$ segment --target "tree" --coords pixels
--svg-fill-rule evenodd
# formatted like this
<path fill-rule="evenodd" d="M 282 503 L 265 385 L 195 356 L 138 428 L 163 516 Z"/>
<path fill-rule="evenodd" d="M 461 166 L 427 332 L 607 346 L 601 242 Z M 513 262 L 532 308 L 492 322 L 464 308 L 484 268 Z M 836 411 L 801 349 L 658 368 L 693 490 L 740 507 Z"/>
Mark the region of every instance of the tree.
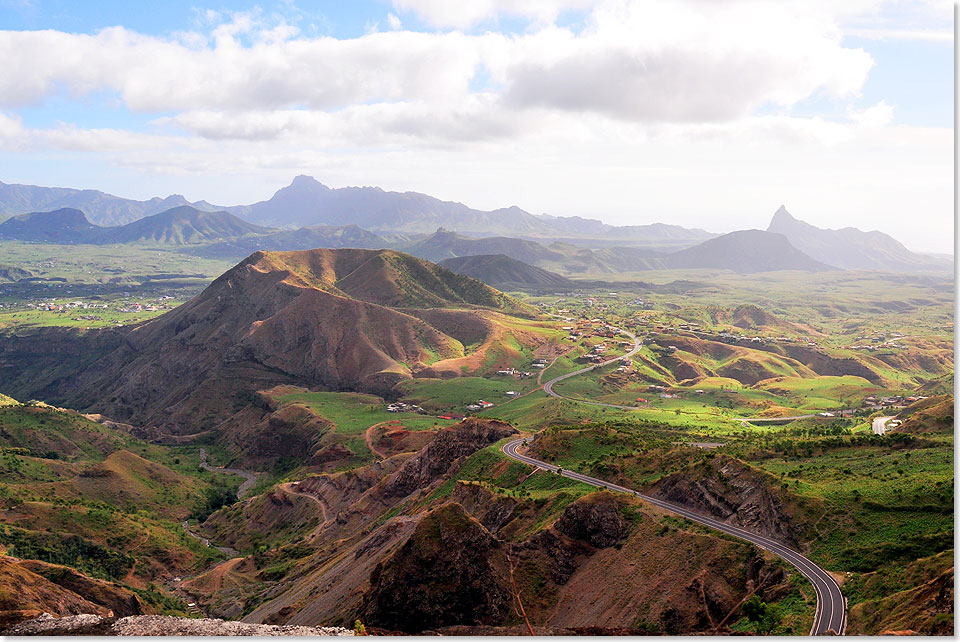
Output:
<path fill-rule="evenodd" d="M 758 633 L 770 633 L 779 625 L 782 619 L 778 607 L 763 602 L 759 596 L 755 594 L 748 599 L 744 604 L 741 611 L 748 620 L 756 625 L 755 628 Z"/>

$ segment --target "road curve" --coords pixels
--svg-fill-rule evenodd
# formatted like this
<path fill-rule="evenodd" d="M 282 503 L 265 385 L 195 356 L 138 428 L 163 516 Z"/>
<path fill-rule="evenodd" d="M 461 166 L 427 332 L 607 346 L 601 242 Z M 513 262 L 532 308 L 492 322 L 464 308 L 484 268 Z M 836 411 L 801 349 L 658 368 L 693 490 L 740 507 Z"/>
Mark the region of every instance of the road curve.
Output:
<path fill-rule="evenodd" d="M 561 395 L 553 390 L 553 385 L 564 380 L 613 363 L 623 358 L 629 358 L 638 352 L 642 347 L 640 341 L 634 334 L 622 329 L 617 329 L 618 333 L 628 336 L 634 343 L 634 347 L 628 352 L 623 355 L 595 364 L 561 375 L 550 380 L 543 385 L 543 389 L 546 394 L 555 398 L 566 399 L 597 406 L 630 410 L 636 410 L 636 406 L 631 406 L 611 404 L 568 397 Z"/>
<path fill-rule="evenodd" d="M 643 494 L 628 488 L 568 470 L 562 470 L 556 466 L 519 453 L 517 449 L 525 440 L 521 438 L 510 441 L 501 446 L 501 451 L 509 457 L 547 471 L 558 472 L 563 476 L 596 487 L 637 496 L 652 504 L 696 522 L 746 541 L 775 554 L 794 566 L 813 585 L 817 598 L 817 606 L 810 635 L 844 634 L 846 626 L 846 602 L 836 581 L 824 570 L 801 554 L 767 537 L 719 521 L 711 517 L 694 512 L 680 505 Z"/>
<path fill-rule="evenodd" d="M 879 435 L 884 435 L 886 430 L 886 425 L 890 420 L 894 418 L 893 416 L 882 416 L 874 419 L 872 423 L 872 433 Z"/>

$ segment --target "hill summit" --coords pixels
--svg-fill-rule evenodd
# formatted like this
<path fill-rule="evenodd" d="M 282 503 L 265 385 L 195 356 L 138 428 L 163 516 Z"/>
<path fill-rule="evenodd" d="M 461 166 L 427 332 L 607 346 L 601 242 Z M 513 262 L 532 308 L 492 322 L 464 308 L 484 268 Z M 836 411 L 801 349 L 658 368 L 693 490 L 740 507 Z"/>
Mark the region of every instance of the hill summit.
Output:
<path fill-rule="evenodd" d="M 225 211 L 209 212 L 200 210 L 190 205 L 183 205 L 133 222 L 116 228 L 105 228 L 110 231 L 105 235 L 109 242 L 153 242 L 176 245 L 191 244 L 266 232 L 271 230 L 244 221 Z"/>
<path fill-rule="evenodd" d="M 38 242 L 63 243 L 86 243 L 100 235 L 104 229 L 91 223 L 81 210 L 70 208 L 62 208 L 51 211 L 20 214 L 0 223 L 0 239 L 11 239 Z"/>
<path fill-rule="evenodd" d="M 823 271 L 833 269 L 828 265 L 816 260 L 794 247 L 785 235 L 759 230 L 743 230 L 726 234 L 706 241 L 693 247 L 668 255 L 664 262 L 670 268 L 688 269 L 695 268 L 719 268 L 730 269 L 739 273 L 749 273 L 784 270 Z"/>
<path fill-rule="evenodd" d="M 506 295 L 474 279 L 411 256 L 389 250 L 321 249 L 305 251 L 257 252 L 223 274 L 194 299 L 173 310 L 129 330 L 108 329 L 69 337 L 55 328 L 23 341 L 5 342 L 1 373 L 9 389 L 96 412 L 140 426 L 160 426 L 165 433 L 196 429 L 197 417 L 229 417 L 238 398 L 278 385 L 387 393 L 399 382 L 412 376 L 455 376 L 481 366 L 485 349 L 499 349 L 511 330 L 500 324 L 504 314 L 529 316 L 533 312 Z M 40 389 L 24 368 L 42 368 L 57 365 L 58 378 Z M 49 344 L 56 339 L 67 354 L 84 354 L 83 360 L 68 363 L 51 354 Z"/>
<path fill-rule="evenodd" d="M 493 255 L 475 255 L 446 259 L 439 264 L 455 272 L 475 278 L 495 287 L 533 287 L 566 288 L 575 287 L 575 283 L 563 276 L 523 262 L 501 254 Z"/>

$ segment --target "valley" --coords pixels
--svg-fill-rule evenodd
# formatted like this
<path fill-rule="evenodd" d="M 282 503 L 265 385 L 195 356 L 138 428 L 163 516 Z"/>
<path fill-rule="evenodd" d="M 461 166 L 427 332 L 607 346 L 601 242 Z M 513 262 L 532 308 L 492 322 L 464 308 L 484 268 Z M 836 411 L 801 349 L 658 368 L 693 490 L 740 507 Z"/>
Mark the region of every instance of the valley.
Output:
<path fill-rule="evenodd" d="M 224 229 L 213 205 L 198 219 L 186 204 L 137 226 L 124 243 L 116 230 L 81 228 L 110 242 L 69 242 L 49 237 L 0 240 L 0 381 L 1 587 L 32 581 L 30 602 L 0 604 L 0 621 L 11 625 L 41 612 L 202 616 L 266 625 L 364 627 L 372 633 L 515 634 L 528 630 L 552 634 L 876 634 L 893 631 L 952 632 L 954 279 L 939 266 L 886 243 L 887 270 L 826 262 L 832 240 L 778 211 L 770 227 L 802 229 L 804 251 L 779 233 L 751 230 L 720 235 L 672 230 L 617 246 L 609 228 L 578 246 L 561 241 L 564 221 L 529 221 L 515 212 L 489 220 L 529 222 L 526 237 L 473 237 L 414 224 L 366 229 L 335 219 L 305 220 L 302 230 Z M 273 226 L 276 207 L 235 211 Z M 278 200 L 319 189 L 300 178 Z M 846 230 L 841 240 L 852 245 L 867 241 Z M 322 197 L 360 199 L 365 191 Z"/>

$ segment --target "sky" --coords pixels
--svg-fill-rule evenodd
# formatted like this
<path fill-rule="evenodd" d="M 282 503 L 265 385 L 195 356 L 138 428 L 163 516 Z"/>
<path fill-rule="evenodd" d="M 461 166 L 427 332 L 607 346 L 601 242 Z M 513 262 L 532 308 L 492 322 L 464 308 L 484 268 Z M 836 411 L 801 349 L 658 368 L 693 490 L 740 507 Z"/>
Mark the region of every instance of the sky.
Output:
<path fill-rule="evenodd" d="M 473 0 L 274 0 L 261 2 L 0 0 L 0 182 L 96 189 L 138 200 L 175 193 L 227 206 L 264 200 L 301 173 L 334 187 L 361 185 L 422 192 L 484 210 L 515 205 L 535 214 L 597 218 L 611 224 L 671 223 L 718 232 L 765 227 L 779 205 L 818 227 L 880 229 L 918 251 L 953 252 L 953 4 L 939 0 Z"/>

